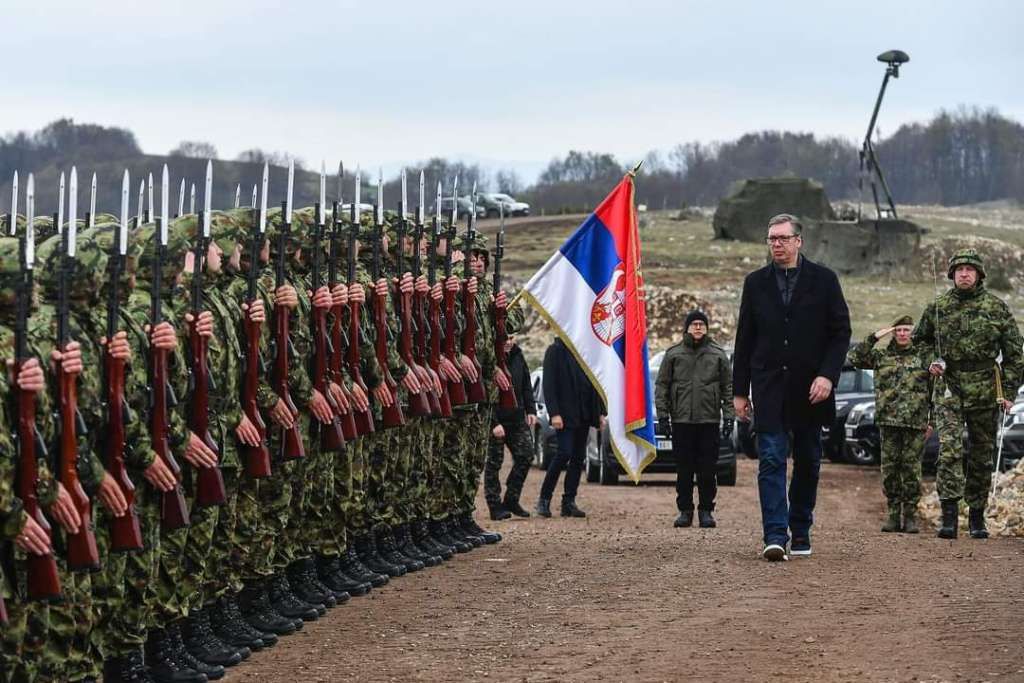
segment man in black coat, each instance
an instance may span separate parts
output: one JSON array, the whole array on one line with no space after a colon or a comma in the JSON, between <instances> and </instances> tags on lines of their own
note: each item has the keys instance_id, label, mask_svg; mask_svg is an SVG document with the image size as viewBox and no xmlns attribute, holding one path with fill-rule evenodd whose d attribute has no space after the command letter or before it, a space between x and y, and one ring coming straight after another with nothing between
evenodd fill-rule
<instances>
[{"instance_id":1,"label":"man in black coat","mask_svg":"<svg viewBox=\"0 0 1024 683\"><path fill-rule=\"evenodd\" d=\"M600 428L605 412L603 401L572 353L559 337L546 350L543 365L542 383L544 399L551 425L556 431L558 449L545 474L537 505L537 512L542 516L551 517L550 504L561 470L566 469L561 509L562 517L586 517L585 513L577 506L575 500L586 453L590 427Z\"/></svg>"},{"instance_id":2,"label":"man in black coat","mask_svg":"<svg viewBox=\"0 0 1024 683\"><path fill-rule=\"evenodd\" d=\"M741 298L733 363L734 405L738 419L750 420L752 402L759 457L758 483L764 534L764 558L773 562L787 559L786 547L792 531L791 555L811 555L810 529L812 525L821 458L821 427L835 421L834 387L840 375L851 335L849 312L836 273L800 255L802 225L793 215L781 214L769 220L767 242L773 262L746 277ZM787 507L786 486L787 455L792 451L794 463Z\"/></svg>"}]
</instances>

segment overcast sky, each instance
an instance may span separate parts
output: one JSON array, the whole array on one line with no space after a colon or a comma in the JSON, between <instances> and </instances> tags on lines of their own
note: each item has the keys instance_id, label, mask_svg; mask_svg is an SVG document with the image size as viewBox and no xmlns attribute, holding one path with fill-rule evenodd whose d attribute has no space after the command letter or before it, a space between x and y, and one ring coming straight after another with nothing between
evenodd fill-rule
<instances>
[{"instance_id":1,"label":"overcast sky","mask_svg":"<svg viewBox=\"0 0 1024 683\"><path fill-rule=\"evenodd\" d=\"M623 0L485 2L207 1L145 2L117 0L5 2L2 48L9 64L4 70L0 131L34 130L59 117L130 128L146 152L165 153L183 139L211 141L226 160L251 147L293 152L308 162L391 168L435 155L478 161L491 168L514 167L528 180L552 158L573 149L614 152L624 163L689 140L725 140L753 130L776 128L861 138L884 70L874 56L893 47L909 52L912 60L889 90L879 123L883 133L958 104L995 106L1004 114L1024 121L1024 3L1013 0L967 2L962 0L714 2Z\"/></svg>"}]
</instances>

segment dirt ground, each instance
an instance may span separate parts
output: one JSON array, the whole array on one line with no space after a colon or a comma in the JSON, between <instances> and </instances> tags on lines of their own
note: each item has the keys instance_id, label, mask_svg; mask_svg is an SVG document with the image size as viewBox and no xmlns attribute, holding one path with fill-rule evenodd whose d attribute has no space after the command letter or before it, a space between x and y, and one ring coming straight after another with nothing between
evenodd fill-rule
<instances>
[{"instance_id":1,"label":"dirt ground","mask_svg":"<svg viewBox=\"0 0 1024 683\"><path fill-rule=\"evenodd\" d=\"M818 499L813 556L772 565L760 560L760 520L756 487L756 461L741 460L738 486L719 490L718 529L673 529L674 491L670 475L648 475L641 487L582 485L578 502L590 515L586 520L535 518L485 524L504 533L504 540L399 580L336 609L269 651L256 654L229 674L230 681L567 681L1024 681L1024 542L1010 539L940 541L931 533L910 536L879 533L883 503L877 470L825 463ZM532 469L524 499L532 507L542 474Z\"/></svg>"}]
</instances>

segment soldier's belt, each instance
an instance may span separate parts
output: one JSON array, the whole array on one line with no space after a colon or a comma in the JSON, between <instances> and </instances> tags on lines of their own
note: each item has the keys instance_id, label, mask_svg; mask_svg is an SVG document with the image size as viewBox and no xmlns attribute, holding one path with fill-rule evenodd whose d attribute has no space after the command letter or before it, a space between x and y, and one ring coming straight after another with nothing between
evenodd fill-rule
<instances>
[{"instance_id":1,"label":"soldier's belt","mask_svg":"<svg viewBox=\"0 0 1024 683\"><path fill-rule=\"evenodd\" d=\"M995 358L990 360L972 361L947 361L947 368L952 371L971 372L986 370L992 370L995 366Z\"/></svg>"}]
</instances>

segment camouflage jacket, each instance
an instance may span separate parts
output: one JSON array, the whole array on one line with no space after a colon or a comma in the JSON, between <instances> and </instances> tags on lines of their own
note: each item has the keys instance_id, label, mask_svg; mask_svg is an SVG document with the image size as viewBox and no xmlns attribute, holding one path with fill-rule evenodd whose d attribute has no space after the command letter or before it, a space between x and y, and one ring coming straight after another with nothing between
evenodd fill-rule
<instances>
[{"instance_id":1,"label":"camouflage jacket","mask_svg":"<svg viewBox=\"0 0 1024 683\"><path fill-rule=\"evenodd\" d=\"M949 390L962 401L965 409L993 408L996 398L996 360L1002 354L1001 372L1004 395L1012 399L1024 379L1024 340L1007 305L985 289L981 283L971 290L963 291L953 288L927 306L914 333L914 342L933 360L941 357L948 363L944 379Z\"/></svg>"},{"instance_id":2,"label":"camouflage jacket","mask_svg":"<svg viewBox=\"0 0 1024 683\"><path fill-rule=\"evenodd\" d=\"M883 349L874 348L878 340L872 332L849 352L848 359L855 367L874 370L874 380L876 400L875 424L885 426L924 429L930 424L932 385L932 378L928 370L931 359L914 343L900 349L893 338Z\"/></svg>"}]
</instances>

